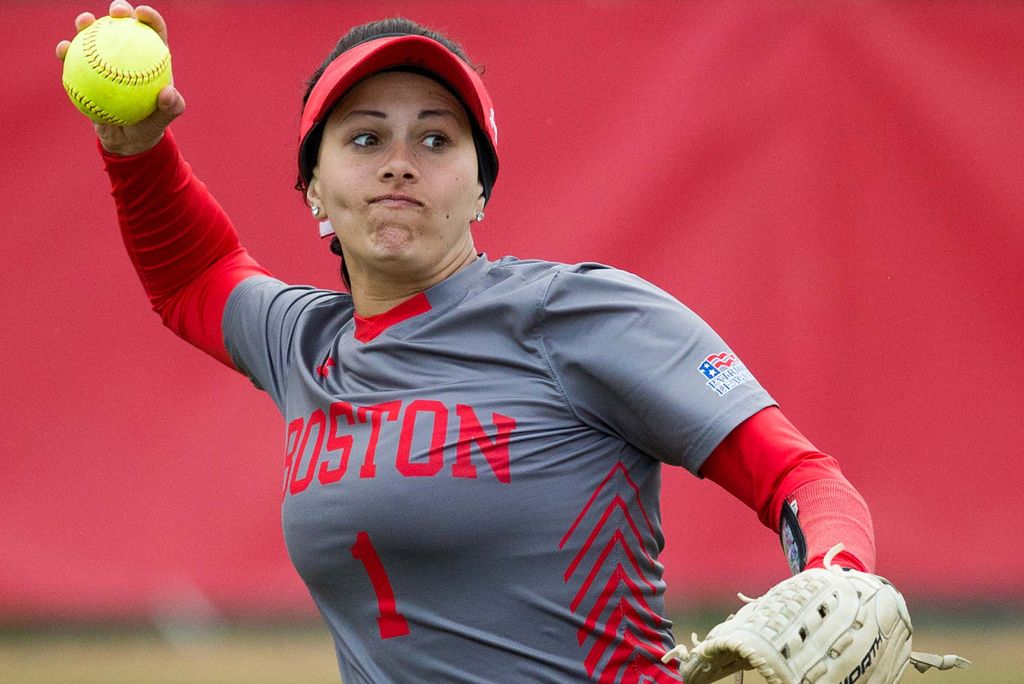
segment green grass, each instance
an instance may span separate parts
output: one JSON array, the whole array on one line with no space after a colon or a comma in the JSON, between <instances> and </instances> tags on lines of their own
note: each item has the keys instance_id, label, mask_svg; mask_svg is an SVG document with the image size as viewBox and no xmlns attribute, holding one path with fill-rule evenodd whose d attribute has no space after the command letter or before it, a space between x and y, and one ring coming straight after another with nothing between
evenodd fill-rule
<instances>
[{"instance_id":1,"label":"green grass","mask_svg":"<svg viewBox=\"0 0 1024 684\"><path fill-rule=\"evenodd\" d=\"M317 623L266 627L239 625L199 628L180 627L160 631L150 628L121 627L8 629L0 630L0 680L14 684L262 684L314 684L339 681L333 650L326 629ZM1024 680L1024 616L955 618L925 617L917 619L914 650L959 654L974 661L972 669L920 674L910 670L902 680L908 684L1007 684ZM676 636L681 638L695 627L702 635L710 625L708 618L676 618ZM761 684L761 678L749 674L745 682Z\"/></svg>"},{"instance_id":2,"label":"green grass","mask_svg":"<svg viewBox=\"0 0 1024 684\"><path fill-rule=\"evenodd\" d=\"M23 630L0 633L0 681L21 684L259 684L316 684L329 682L337 684L339 677L332 644L326 629L320 624L267 628L232 626L157 631L149 628L113 627Z\"/></svg>"}]
</instances>

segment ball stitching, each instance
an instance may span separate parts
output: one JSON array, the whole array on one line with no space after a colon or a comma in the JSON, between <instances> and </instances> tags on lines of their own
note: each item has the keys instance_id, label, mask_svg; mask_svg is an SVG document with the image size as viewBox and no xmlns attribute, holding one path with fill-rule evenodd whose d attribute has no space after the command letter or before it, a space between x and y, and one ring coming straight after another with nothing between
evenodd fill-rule
<instances>
[{"instance_id":1,"label":"ball stitching","mask_svg":"<svg viewBox=\"0 0 1024 684\"><path fill-rule=\"evenodd\" d=\"M102 119L104 122L120 126L127 126L128 122L120 118L114 116L102 109L91 100L83 95L72 85L65 81L63 81L64 86L67 91L77 103L86 108L94 115L98 118Z\"/></svg>"},{"instance_id":2,"label":"ball stitching","mask_svg":"<svg viewBox=\"0 0 1024 684\"><path fill-rule=\"evenodd\" d=\"M101 55L96 43L101 29L110 24L105 18L101 18L91 26L83 41L83 53L89 65L106 78L121 84L136 85L148 83L164 73L169 65L170 55L166 54L154 65L147 69L132 71L124 71L108 63Z\"/></svg>"}]
</instances>

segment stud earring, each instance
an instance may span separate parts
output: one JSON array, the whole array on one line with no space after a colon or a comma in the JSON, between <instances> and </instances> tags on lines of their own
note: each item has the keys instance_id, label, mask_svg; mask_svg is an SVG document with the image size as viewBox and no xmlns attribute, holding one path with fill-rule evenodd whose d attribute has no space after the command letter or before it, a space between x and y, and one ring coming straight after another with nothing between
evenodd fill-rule
<instances>
[{"instance_id":1,"label":"stud earring","mask_svg":"<svg viewBox=\"0 0 1024 684\"><path fill-rule=\"evenodd\" d=\"M483 211L478 211L475 216L476 223L477 222L481 222L485 219L485 215Z\"/></svg>"},{"instance_id":2,"label":"stud earring","mask_svg":"<svg viewBox=\"0 0 1024 684\"><path fill-rule=\"evenodd\" d=\"M319 218L322 212L321 208L315 205L311 208L311 212L314 218Z\"/></svg>"}]
</instances>

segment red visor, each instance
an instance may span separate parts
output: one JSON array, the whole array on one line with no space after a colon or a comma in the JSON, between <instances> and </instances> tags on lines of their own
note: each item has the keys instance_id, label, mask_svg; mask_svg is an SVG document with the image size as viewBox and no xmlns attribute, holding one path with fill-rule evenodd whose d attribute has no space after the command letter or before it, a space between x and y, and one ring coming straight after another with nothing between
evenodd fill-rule
<instances>
[{"instance_id":1,"label":"red visor","mask_svg":"<svg viewBox=\"0 0 1024 684\"><path fill-rule=\"evenodd\" d=\"M439 42L420 35L401 35L370 40L347 50L330 63L314 87L305 105L300 124L299 176L308 184L317 160L320 128L332 108L343 95L362 80L378 72L404 67L427 71L436 76L455 92L466 108L476 129L474 137L484 139L477 141L478 158L487 196L497 173L497 132L492 101L478 74L465 62Z\"/></svg>"}]
</instances>

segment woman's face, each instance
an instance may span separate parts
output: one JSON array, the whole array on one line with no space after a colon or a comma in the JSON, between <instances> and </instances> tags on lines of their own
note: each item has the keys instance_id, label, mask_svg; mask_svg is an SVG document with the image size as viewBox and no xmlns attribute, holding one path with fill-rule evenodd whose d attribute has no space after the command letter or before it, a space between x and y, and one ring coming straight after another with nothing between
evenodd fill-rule
<instances>
[{"instance_id":1,"label":"woman's face","mask_svg":"<svg viewBox=\"0 0 1024 684\"><path fill-rule=\"evenodd\" d=\"M326 122L317 163L307 194L310 203L324 208L344 251L347 268L354 279L384 275L412 280L426 278L474 252L469 223L483 207L482 188L478 180L477 159L468 113L448 90L431 78L407 72L388 72L369 77L350 91L336 106Z\"/></svg>"}]
</instances>

